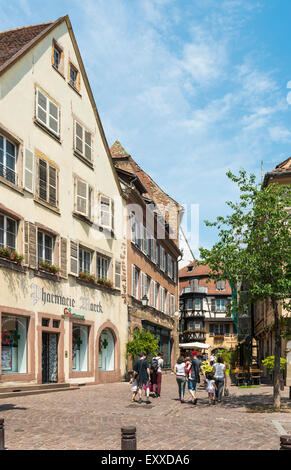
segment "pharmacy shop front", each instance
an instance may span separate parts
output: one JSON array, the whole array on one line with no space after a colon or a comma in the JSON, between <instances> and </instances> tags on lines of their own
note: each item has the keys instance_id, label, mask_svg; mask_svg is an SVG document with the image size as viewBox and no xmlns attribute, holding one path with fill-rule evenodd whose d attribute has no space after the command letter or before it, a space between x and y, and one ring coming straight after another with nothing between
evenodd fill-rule
<instances>
[{"instance_id":1,"label":"pharmacy shop front","mask_svg":"<svg viewBox=\"0 0 291 470\"><path fill-rule=\"evenodd\" d=\"M1 291L0 320L1 344L0 387L23 383L37 384L54 383L87 384L121 381L125 373L125 346L127 339L127 310L119 291L99 286L88 286L74 278L56 282L31 276L31 271L13 274L15 290L11 292L11 277L3 275L3 269L0 273Z\"/></svg>"}]
</instances>

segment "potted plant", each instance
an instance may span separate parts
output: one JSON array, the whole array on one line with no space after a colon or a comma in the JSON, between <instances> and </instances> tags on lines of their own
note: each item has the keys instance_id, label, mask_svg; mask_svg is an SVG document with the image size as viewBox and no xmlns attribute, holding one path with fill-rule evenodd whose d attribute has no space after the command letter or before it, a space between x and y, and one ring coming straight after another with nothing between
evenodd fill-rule
<instances>
[{"instance_id":1,"label":"potted plant","mask_svg":"<svg viewBox=\"0 0 291 470\"><path fill-rule=\"evenodd\" d=\"M104 278L98 278L97 281L98 284L105 286L109 288L112 288L113 287L113 283L109 280Z\"/></svg>"},{"instance_id":2,"label":"potted plant","mask_svg":"<svg viewBox=\"0 0 291 470\"><path fill-rule=\"evenodd\" d=\"M273 381L274 362L274 356L269 356L262 360L262 364L266 367L268 371L271 375ZM280 360L280 386L281 390L284 390L283 371L285 369L287 360L281 357Z\"/></svg>"}]
</instances>

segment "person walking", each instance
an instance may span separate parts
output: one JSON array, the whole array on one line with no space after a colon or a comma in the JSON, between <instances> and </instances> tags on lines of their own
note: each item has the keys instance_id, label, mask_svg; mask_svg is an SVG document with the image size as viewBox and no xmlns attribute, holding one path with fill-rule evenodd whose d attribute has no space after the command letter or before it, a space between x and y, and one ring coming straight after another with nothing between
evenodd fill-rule
<instances>
[{"instance_id":1,"label":"person walking","mask_svg":"<svg viewBox=\"0 0 291 470\"><path fill-rule=\"evenodd\" d=\"M163 353L159 352L157 356L152 359L151 368L151 373L153 388L154 396L159 398L161 395L162 370L164 363L163 357Z\"/></svg>"},{"instance_id":2,"label":"person walking","mask_svg":"<svg viewBox=\"0 0 291 470\"><path fill-rule=\"evenodd\" d=\"M149 404L151 403L149 399L149 390L150 372L148 360L146 358L146 353L141 353L140 357L136 362L133 368L136 380L137 380L139 399L138 403L142 403L142 391L144 384L146 388L146 396L147 398L146 403Z\"/></svg>"},{"instance_id":3,"label":"person walking","mask_svg":"<svg viewBox=\"0 0 291 470\"><path fill-rule=\"evenodd\" d=\"M226 384L226 368L221 357L217 357L217 362L213 365L214 381L215 379L216 389L216 397L219 404L222 400L222 395L224 387Z\"/></svg>"},{"instance_id":4,"label":"person walking","mask_svg":"<svg viewBox=\"0 0 291 470\"><path fill-rule=\"evenodd\" d=\"M192 354L192 358L190 362L190 364L187 369L187 372L190 374L191 372L191 379L189 376L188 380L188 389L191 395L191 400L194 405L196 405L198 400L197 399L196 392L197 384L200 383L200 370L203 374L204 378L206 381L205 372L203 368L202 363L197 357L197 351L193 351Z\"/></svg>"},{"instance_id":5,"label":"person walking","mask_svg":"<svg viewBox=\"0 0 291 470\"><path fill-rule=\"evenodd\" d=\"M206 390L208 394L208 400L210 406L211 404L211 400L214 406L215 404L215 396L216 386L213 374L209 372L209 373L206 374Z\"/></svg>"},{"instance_id":6,"label":"person walking","mask_svg":"<svg viewBox=\"0 0 291 470\"><path fill-rule=\"evenodd\" d=\"M186 374L184 358L180 356L174 368L174 372L176 376L176 380L178 385L179 397L181 403L184 403L184 399L186 383Z\"/></svg>"}]
</instances>

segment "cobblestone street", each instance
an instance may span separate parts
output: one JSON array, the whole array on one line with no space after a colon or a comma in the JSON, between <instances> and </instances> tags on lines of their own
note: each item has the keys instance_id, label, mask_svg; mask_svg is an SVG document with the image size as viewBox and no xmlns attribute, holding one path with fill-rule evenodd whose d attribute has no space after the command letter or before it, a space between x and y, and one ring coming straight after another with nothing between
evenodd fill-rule
<instances>
[{"instance_id":1,"label":"cobblestone street","mask_svg":"<svg viewBox=\"0 0 291 470\"><path fill-rule=\"evenodd\" d=\"M198 389L198 404L194 407L190 402L190 395L186 392L186 404L181 404L177 399L177 389L175 377L169 373L163 376L161 399L151 399L151 404L130 404L130 387L128 383L121 383L82 387L78 390L4 399L0 399L0 417L5 418L5 445L9 450L38 449L98 449L105 450L120 449L120 427L124 425L137 425L137 443L138 449L152 450L157 449L167 450L198 449L232 449L275 450L279 448L279 435L284 434L291 434L291 413L247 413L245 404L272 402L272 388L263 384L260 388L240 389L234 386L230 387L231 396L225 399L221 405L209 406L206 393L202 387ZM289 390L285 387L282 397L284 402L288 402Z\"/></svg>"}]
</instances>

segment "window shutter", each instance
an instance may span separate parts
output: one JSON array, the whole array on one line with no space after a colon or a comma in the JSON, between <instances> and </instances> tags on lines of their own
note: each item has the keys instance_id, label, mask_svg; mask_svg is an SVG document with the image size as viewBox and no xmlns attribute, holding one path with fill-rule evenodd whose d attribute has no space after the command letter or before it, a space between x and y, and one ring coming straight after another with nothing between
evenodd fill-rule
<instances>
[{"instance_id":1,"label":"window shutter","mask_svg":"<svg viewBox=\"0 0 291 470\"><path fill-rule=\"evenodd\" d=\"M29 264L29 222L25 221L24 226L24 264L27 265Z\"/></svg>"},{"instance_id":2,"label":"window shutter","mask_svg":"<svg viewBox=\"0 0 291 470\"><path fill-rule=\"evenodd\" d=\"M114 231L114 202L111 198L111 230Z\"/></svg>"},{"instance_id":3,"label":"window shutter","mask_svg":"<svg viewBox=\"0 0 291 470\"><path fill-rule=\"evenodd\" d=\"M132 296L135 297L135 267L136 266L132 265Z\"/></svg>"},{"instance_id":4,"label":"window shutter","mask_svg":"<svg viewBox=\"0 0 291 470\"><path fill-rule=\"evenodd\" d=\"M78 252L79 250L78 243L71 240L70 245L70 273L74 275L78 276L79 272L78 259Z\"/></svg>"},{"instance_id":5,"label":"window shutter","mask_svg":"<svg viewBox=\"0 0 291 470\"><path fill-rule=\"evenodd\" d=\"M24 188L28 191L32 193L33 193L34 189L34 156L33 151L26 147L24 149L24 175L23 173Z\"/></svg>"},{"instance_id":6,"label":"window shutter","mask_svg":"<svg viewBox=\"0 0 291 470\"><path fill-rule=\"evenodd\" d=\"M85 130L85 153L84 151L85 155L84 156L89 160L91 161L92 157L92 152L91 148L92 146L92 142L91 133Z\"/></svg>"},{"instance_id":7,"label":"window shutter","mask_svg":"<svg viewBox=\"0 0 291 470\"><path fill-rule=\"evenodd\" d=\"M91 219L93 214L93 188L94 187L88 186L88 215L89 219Z\"/></svg>"},{"instance_id":8,"label":"window shutter","mask_svg":"<svg viewBox=\"0 0 291 470\"><path fill-rule=\"evenodd\" d=\"M35 268L37 267L37 256L36 245L37 247L36 238L36 233L37 233L35 225L29 221L28 245L29 247L29 263L30 267Z\"/></svg>"},{"instance_id":9,"label":"window shutter","mask_svg":"<svg viewBox=\"0 0 291 470\"><path fill-rule=\"evenodd\" d=\"M77 211L85 215L87 215L88 207L88 203L87 199L88 195L88 184L80 180L77 180Z\"/></svg>"},{"instance_id":10,"label":"window shutter","mask_svg":"<svg viewBox=\"0 0 291 470\"><path fill-rule=\"evenodd\" d=\"M60 260L61 276L65 278L67 278L67 239L65 238L61 238L60 249Z\"/></svg>"},{"instance_id":11,"label":"window shutter","mask_svg":"<svg viewBox=\"0 0 291 470\"><path fill-rule=\"evenodd\" d=\"M83 153L83 129L81 125L76 121L75 122L75 149L81 153L82 155Z\"/></svg>"},{"instance_id":12,"label":"window shutter","mask_svg":"<svg viewBox=\"0 0 291 470\"><path fill-rule=\"evenodd\" d=\"M115 288L120 289L121 287L121 263L116 261L115 264Z\"/></svg>"},{"instance_id":13,"label":"window shutter","mask_svg":"<svg viewBox=\"0 0 291 470\"><path fill-rule=\"evenodd\" d=\"M38 120L39 120L44 124L46 125L47 123L47 98L38 88L37 90L37 113L36 115Z\"/></svg>"},{"instance_id":14,"label":"window shutter","mask_svg":"<svg viewBox=\"0 0 291 470\"><path fill-rule=\"evenodd\" d=\"M47 177L48 179L47 170L47 162L41 159L39 159L39 169L38 173L39 175L39 179L38 184L39 182L38 190L38 194L40 198L46 201L47 201Z\"/></svg>"},{"instance_id":15,"label":"window shutter","mask_svg":"<svg viewBox=\"0 0 291 470\"><path fill-rule=\"evenodd\" d=\"M57 205L57 170L53 166L49 166L49 203L55 206Z\"/></svg>"}]
</instances>

